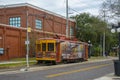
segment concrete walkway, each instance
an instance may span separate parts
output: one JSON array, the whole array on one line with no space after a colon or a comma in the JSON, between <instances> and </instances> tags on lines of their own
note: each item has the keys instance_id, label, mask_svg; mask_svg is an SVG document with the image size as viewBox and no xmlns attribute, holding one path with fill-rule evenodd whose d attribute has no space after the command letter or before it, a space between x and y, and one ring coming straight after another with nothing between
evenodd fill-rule
<instances>
[{"instance_id":1,"label":"concrete walkway","mask_svg":"<svg viewBox=\"0 0 120 80\"><path fill-rule=\"evenodd\" d=\"M112 74L108 74L102 77L95 79L93 80L120 80L120 76L115 76L114 73L110 73Z\"/></svg>"}]
</instances>

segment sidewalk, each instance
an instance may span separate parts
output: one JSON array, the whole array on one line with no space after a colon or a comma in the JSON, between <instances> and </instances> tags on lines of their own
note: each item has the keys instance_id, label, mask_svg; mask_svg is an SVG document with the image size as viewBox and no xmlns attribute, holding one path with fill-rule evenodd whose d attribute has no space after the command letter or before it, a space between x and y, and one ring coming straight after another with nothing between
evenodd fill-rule
<instances>
[{"instance_id":1,"label":"sidewalk","mask_svg":"<svg viewBox=\"0 0 120 80\"><path fill-rule=\"evenodd\" d=\"M120 75L119 77L114 75L114 73L110 73L112 74L108 74L102 77L95 79L93 80L120 80Z\"/></svg>"}]
</instances>

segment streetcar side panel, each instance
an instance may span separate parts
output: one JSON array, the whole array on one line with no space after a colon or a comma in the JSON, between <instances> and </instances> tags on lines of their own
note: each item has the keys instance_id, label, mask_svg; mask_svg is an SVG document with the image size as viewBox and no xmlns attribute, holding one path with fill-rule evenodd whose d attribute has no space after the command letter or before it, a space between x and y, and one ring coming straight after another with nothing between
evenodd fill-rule
<instances>
[{"instance_id":1,"label":"streetcar side panel","mask_svg":"<svg viewBox=\"0 0 120 80\"><path fill-rule=\"evenodd\" d=\"M79 61L87 60L87 50L86 52L87 49L85 45L85 44L78 43L74 42L64 41L66 42L63 42L59 45L61 45L61 49L60 47L61 51L60 49L62 56L61 54L62 61L72 62L70 61L74 62Z\"/></svg>"}]
</instances>

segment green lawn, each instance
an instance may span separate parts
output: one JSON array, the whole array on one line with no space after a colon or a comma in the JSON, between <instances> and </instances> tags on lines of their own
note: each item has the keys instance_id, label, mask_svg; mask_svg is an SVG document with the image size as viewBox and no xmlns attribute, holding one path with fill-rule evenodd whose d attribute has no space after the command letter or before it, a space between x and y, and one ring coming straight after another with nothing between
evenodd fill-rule
<instances>
[{"instance_id":1,"label":"green lawn","mask_svg":"<svg viewBox=\"0 0 120 80\"><path fill-rule=\"evenodd\" d=\"M0 69L3 69L3 68L17 68L17 67L23 67L26 66L26 58L15 58L15 59L12 59L8 61L15 61L16 62L18 61L18 62L21 61L20 63L8 63L8 64L0 64ZM36 65L37 62L36 61L35 58L29 58L29 64L30 66ZM23 62L22 62L23 61Z\"/></svg>"},{"instance_id":2,"label":"green lawn","mask_svg":"<svg viewBox=\"0 0 120 80\"><path fill-rule=\"evenodd\" d=\"M96 57L92 57L87 60L97 60L100 59L98 60L102 59L106 59L106 57L100 56Z\"/></svg>"},{"instance_id":3,"label":"green lawn","mask_svg":"<svg viewBox=\"0 0 120 80\"><path fill-rule=\"evenodd\" d=\"M15 59L11 59L10 61L26 61L26 58L13 58ZM29 58L30 62L32 60L36 60L35 56L34 58Z\"/></svg>"}]
</instances>

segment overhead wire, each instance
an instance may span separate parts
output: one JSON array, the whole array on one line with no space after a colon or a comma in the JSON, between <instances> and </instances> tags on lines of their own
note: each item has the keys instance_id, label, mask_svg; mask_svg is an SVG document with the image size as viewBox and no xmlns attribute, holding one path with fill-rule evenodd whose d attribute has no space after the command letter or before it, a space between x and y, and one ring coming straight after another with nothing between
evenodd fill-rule
<instances>
[{"instance_id":1,"label":"overhead wire","mask_svg":"<svg viewBox=\"0 0 120 80\"><path fill-rule=\"evenodd\" d=\"M70 7L69 8L69 9L75 12L81 14L79 12L74 9Z\"/></svg>"}]
</instances>

